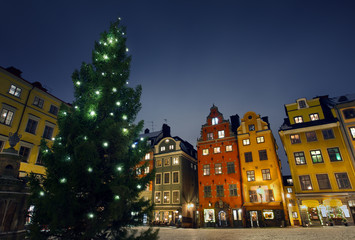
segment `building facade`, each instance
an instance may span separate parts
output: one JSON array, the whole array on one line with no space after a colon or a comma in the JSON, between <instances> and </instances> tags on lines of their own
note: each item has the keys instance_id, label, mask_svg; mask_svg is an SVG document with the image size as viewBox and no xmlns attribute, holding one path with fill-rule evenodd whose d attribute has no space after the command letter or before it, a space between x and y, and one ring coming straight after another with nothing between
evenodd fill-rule
<instances>
[{"instance_id":1,"label":"building facade","mask_svg":"<svg viewBox=\"0 0 355 240\"><path fill-rule=\"evenodd\" d=\"M297 203L299 206L302 224L306 226L349 223L353 223L353 218L350 212L350 204L355 200L355 176L354 165L340 126L340 122L331 106L331 102L327 95L308 100L304 98L299 99L294 103L284 105L287 117L284 122L279 131L280 137L287 155L293 180Z\"/></svg>"},{"instance_id":2,"label":"building facade","mask_svg":"<svg viewBox=\"0 0 355 240\"><path fill-rule=\"evenodd\" d=\"M38 82L31 83L25 80L21 76L21 71L12 67L5 69L0 67L0 122L0 150L10 147L8 141L9 136L16 133L21 136L19 143L14 147L23 158L20 167L20 177L24 177L31 172L41 175L45 174L45 169L41 164L40 143L42 138L51 143L58 131L57 122L57 115L61 105L66 103L52 95Z\"/></svg>"},{"instance_id":3,"label":"building facade","mask_svg":"<svg viewBox=\"0 0 355 240\"><path fill-rule=\"evenodd\" d=\"M213 105L204 125L202 125L201 136L197 143L198 163L199 189L199 201L200 223L201 227L217 226L224 227L243 227L242 199L241 184L240 164L238 152L238 143L234 132L239 125L239 117L236 115L231 117L231 122L224 119L222 114L219 112L217 107Z\"/></svg>"},{"instance_id":4,"label":"building facade","mask_svg":"<svg viewBox=\"0 0 355 240\"><path fill-rule=\"evenodd\" d=\"M287 205L287 208L289 220L289 225L292 226L300 226L301 224L301 220L299 210L295 193L295 189L293 184L293 180L291 176L283 176L283 182L285 198L285 201Z\"/></svg>"},{"instance_id":5,"label":"building facade","mask_svg":"<svg viewBox=\"0 0 355 240\"><path fill-rule=\"evenodd\" d=\"M195 208L198 204L198 184L196 151L192 145L178 137L165 137L158 142L155 146L154 157L155 179L153 185L153 197L155 206L153 212L155 223L161 225L172 225L186 227L195 227L197 223L198 213Z\"/></svg>"},{"instance_id":6,"label":"building facade","mask_svg":"<svg viewBox=\"0 0 355 240\"><path fill-rule=\"evenodd\" d=\"M273 135L271 131L267 117L263 118L253 112L247 112L242 119L240 127L238 129L238 140L242 180L242 189L244 202L243 207L246 212L246 227L276 226L282 226L288 219L286 204L284 199L283 182L281 172L281 163L277 154L277 146Z\"/></svg>"}]
</instances>

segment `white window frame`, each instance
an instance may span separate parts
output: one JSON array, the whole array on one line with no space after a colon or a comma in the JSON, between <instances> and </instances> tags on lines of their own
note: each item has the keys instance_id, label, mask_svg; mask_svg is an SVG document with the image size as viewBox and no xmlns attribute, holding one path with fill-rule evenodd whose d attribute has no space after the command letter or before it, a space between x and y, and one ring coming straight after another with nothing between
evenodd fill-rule
<instances>
[{"instance_id":1,"label":"white window frame","mask_svg":"<svg viewBox=\"0 0 355 240\"><path fill-rule=\"evenodd\" d=\"M212 125L216 125L220 122L219 121L218 117L214 117L213 119L212 117Z\"/></svg>"},{"instance_id":2,"label":"white window frame","mask_svg":"<svg viewBox=\"0 0 355 240\"><path fill-rule=\"evenodd\" d=\"M225 136L224 130L220 130L222 131L218 131L218 138L224 138Z\"/></svg>"},{"instance_id":3,"label":"white window frame","mask_svg":"<svg viewBox=\"0 0 355 240\"><path fill-rule=\"evenodd\" d=\"M161 146L160 149L161 152L166 150L165 146Z\"/></svg>"},{"instance_id":4,"label":"white window frame","mask_svg":"<svg viewBox=\"0 0 355 240\"><path fill-rule=\"evenodd\" d=\"M163 175L162 181L163 185L170 185L171 183L171 172L163 172L162 177ZM168 183L165 182L165 175L168 174Z\"/></svg>"},{"instance_id":5,"label":"white window frame","mask_svg":"<svg viewBox=\"0 0 355 240\"><path fill-rule=\"evenodd\" d=\"M180 202L180 191L178 190L173 190L172 193L172 204L179 204ZM174 201L174 193L177 193L178 194L178 198L177 201Z\"/></svg>"},{"instance_id":6,"label":"white window frame","mask_svg":"<svg viewBox=\"0 0 355 240\"><path fill-rule=\"evenodd\" d=\"M2 114L4 109L7 110L6 118L4 118L4 123L1 123L7 126L11 126L13 122L16 111L16 108L11 106L4 103L2 105L0 114ZM11 118L8 125L6 122L7 122L8 112L12 112L12 114Z\"/></svg>"},{"instance_id":7,"label":"white window frame","mask_svg":"<svg viewBox=\"0 0 355 240\"><path fill-rule=\"evenodd\" d=\"M173 157L172 160L172 164L175 165L179 165L179 157Z\"/></svg>"},{"instance_id":8,"label":"white window frame","mask_svg":"<svg viewBox=\"0 0 355 240\"><path fill-rule=\"evenodd\" d=\"M154 198L154 203L159 204L161 204L161 191L155 191ZM158 201L156 200L159 199ZM157 196L158 195L160 196Z\"/></svg>"},{"instance_id":9,"label":"white window frame","mask_svg":"<svg viewBox=\"0 0 355 240\"><path fill-rule=\"evenodd\" d=\"M20 98L22 92L22 88L15 86L17 85L12 84L11 85L8 92L10 95ZM13 92L10 91L12 90ZM13 88L14 86L14 90ZM21 91L18 91L19 90Z\"/></svg>"},{"instance_id":10,"label":"white window frame","mask_svg":"<svg viewBox=\"0 0 355 240\"><path fill-rule=\"evenodd\" d=\"M172 184L179 184L180 182L180 172L178 171L173 171L172 174ZM178 182L174 182L174 173L177 173L178 175Z\"/></svg>"},{"instance_id":11,"label":"white window frame","mask_svg":"<svg viewBox=\"0 0 355 240\"><path fill-rule=\"evenodd\" d=\"M156 173L155 180L154 178L155 182L155 185L162 185L163 180L162 177L162 173ZM160 183L158 183L156 182L157 178L157 175L160 175Z\"/></svg>"},{"instance_id":12,"label":"white window frame","mask_svg":"<svg viewBox=\"0 0 355 240\"><path fill-rule=\"evenodd\" d=\"M170 191L163 191L163 204L170 204ZM165 197L165 193L168 193L168 197L166 199Z\"/></svg>"},{"instance_id":13,"label":"white window frame","mask_svg":"<svg viewBox=\"0 0 355 240\"><path fill-rule=\"evenodd\" d=\"M244 146L249 145L250 145L250 139L249 138L247 139L243 139L242 141Z\"/></svg>"}]
</instances>

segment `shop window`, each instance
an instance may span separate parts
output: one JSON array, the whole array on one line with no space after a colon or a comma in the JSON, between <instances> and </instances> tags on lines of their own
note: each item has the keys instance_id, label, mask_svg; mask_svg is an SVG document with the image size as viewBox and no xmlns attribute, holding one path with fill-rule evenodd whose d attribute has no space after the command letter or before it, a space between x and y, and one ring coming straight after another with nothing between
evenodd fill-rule
<instances>
[{"instance_id":1,"label":"shop window","mask_svg":"<svg viewBox=\"0 0 355 240\"><path fill-rule=\"evenodd\" d=\"M270 169L262 169L262 174L263 180L271 180L271 178Z\"/></svg>"},{"instance_id":2,"label":"shop window","mask_svg":"<svg viewBox=\"0 0 355 240\"><path fill-rule=\"evenodd\" d=\"M216 187L217 193L217 197L224 197L224 189L223 185L217 185Z\"/></svg>"},{"instance_id":3,"label":"shop window","mask_svg":"<svg viewBox=\"0 0 355 240\"><path fill-rule=\"evenodd\" d=\"M9 90L8 93L14 96L19 97L21 96L22 89L14 85L11 85Z\"/></svg>"},{"instance_id":4,"label":"shop window","mask_svg":"<svg viewBox=\"0 0 355 240\"><path fill-rule=\"evenodd\" d=\"M316 174L316 176L319 188L321 190L331 189L331 185L329 179L328 174Z\"/></svg>"},{"instance_id":5,"label":"shop window","mask_svg":"<svg viewBox=\"0 0 355 240\"><path fill-rule=\"evenodd\" d=\"M173 191L172 192L172 203L174 204L178 204L180 203L180 199L179 195L180 197L180 192L177 190Z\"/></svg>"},{"instance_id":6,"label":"shop window","mask_svg":"<svg viewBox=\"0 0 355 240\"><path fill-rule=\"evenodd\" d=\"M225 136L224 130L220 130L222 131L218 131L218 138L224 138Z\"/></svg>"},{"instance_id":7,"label":"shop window","mask_svg":"<svg viewBox=\"0 0 355 240\"><path fill-rule=\"evenodd\" d=\"M331 162L342 161L342 159L340 153L339 148L335 147L336 148L329 148L327 149L329 157Z\"/></svg>"},{"instance_id":8,"label":"shop window","mask_svg":"<svg viewBox=\"0 0 355 240\"><path fill-rule=\"evenodd\" d=\"M54 114L52 115L57 115L58 113L58 107L57 107L53 105L51 105L50 108L49 113Z\"/></svg>"},{"instance_id":9,"label":"shop window","mask_svg":"<svg viewBox=\"0 0 355 240\"><path fill-rule=\"evenodd\" d=\"M215 213L214 209L204 209L204 219L205 223L211 222L215 222Z\"/></svg>"},{"instance_id":10,"label":"shop window","mask_svg":"<svg viewBox=\"0 0 355 240\"><path fill-rule=\"evenodd\" d=\"M319 116L318 113L313 113L309 115L311 121L315 121L319 120Z\"/></svg>"},{"instance_id":11,"label":"shop window","mask_svg":"<svg viewBox=\"0 0 355 240\"><path fill-rule=\"evenodd\" d=\"M310 131L312 132L307 132L305 133L307 141L308 142L312 142L317 141L317 139L316 132L314 131Z\"/></svg>"},{"instance_id":12,"label":"shop window","mask_svg":"<svg viewBox=\"0 0 355 240\"><path fill-rule=\"evenodd\" d=\"M155 179L155 183L156 185L160 185L161 183L161 175L162 177L161 173L157 173Z\"/></svg>"},{"instance_id":13,"label":"shop window","mask_svg":"<svg viewBox=\"0 0 355 240\"><path fill-rule=\"evenodd\" d=\"M215 155L216 154L221 152L220 147L215 147L214 150Z\"/></svg>"},{"instance_id":14,"label":"shop window","mask_svg":"<svg viewBox=\"0 0 355 240\"><path fill-rule=\"evenodd\" d=\"M228 174L235 173L235 167L234 162L227 162L227 172Z\"/></svg>"},{"instance_id":15,"label":"shop window","mask_svg":"<svg viewBox=\"0 0 355 240\"><path fill-rule=\"evenodd\" d=\"M243 139L243 144L244 146L249 145L250 145L250 139Z\"/></svg>"},{"instance_id":16,"label":"shop window","mask_svg":"<svg viewBox=\"0 0 355 240\"><path fill-rule=\"evenodd\" d=\"M227 145L226 148L226 152L229 152L233 150L232 147L232 145Z\"/></svg>"},{"instance_id":17,"label":"shop window","mask_svg":"<svg viewBox=\"0 0 355 240\"><path fill-rule=\"evenodd\" d=\"M265 141L263 136L259 136L261 137L257 137L257 143L264 143Z\"/></svg>"},{"instance_id":18,"label":"shop window","mask_svg":"<svg viewBox=\"0 0 355 240\"><path fill-rule=\"evenodd\" d=\"M321 150L311 150L310 152L311 158L313 163L323 163L323 159L322 157Z\"/></svg>"},{"instance_id":19,"label":"shop window","mask_svg":"<svg viewBox=\"0 0 355 240\"><path fill-rule=\"evenodd\" d=\"M207 133L207 140L213 140L213 133Z\"/></svg>"},{"instance_id":20,"label":"shop window","mask_svg":"<svg viewBox=\"0 0 355 240\"><path fill-rule=\"evenodd\" d=\"M247 178L248 182L255 181L255 174L254 170L250 170L252 171L247 171L246 174L247 174Z\"/></svg>"},{"instance_id":21,"label":"shop window","mask_svg":"<svg viewBox=\"0 0 355 240\"><path fill-rule=\"evenodd\" d=\"M212 117L212 125L216 125L220 122L219 121L218 117L214 117L213 119Z\"/></svg>"},{"instance_id":22,"label":"shop window","mask_svg":"<svg viewBox=\"0 0 355 240\"><path fill-rule=\"evenodd\" d=\"M302 165L306 164L306 160L305 157L304 152L294 152L295 161L296 165Z\"/></svg>"},{"instance_id":23,"label":"shop window","mask_svg":"<svg viewBox=\"0 0 355 240\"><path fill-rule=\"evenodd\" d=\"M311 180L309 175L303 175L299 176L299 177L301 188L304 192L305 191L313 190L312 183L311 185Z\"/></svg>"},{"instance_id":24,"label":"shop window","mask_svg":"<svg viewBox=\"0 0 355 240\"><path fill-rule=\"evenodd\" d=\"M23 146L21 146L19 150L19 155L22 156L22 161L24 162L28 162L31 149L27 147Z\"/></svg>"},{"instance_id":25,"label":"shop window","mask_svg":"<svg viewBox=\"0 0 355 240\"><path fill-rule=\"evenodd\" d=\"M298 134L291 134L290 137L291 144L294 144L301 143L300 135Z\"/></svg>"},{"instance_id":26,"label":"shop window","mask_svg":"<svg viewBox=\"0 0 355 240\"><path fill-rule=\"evenodd\" d=\"M335 173L336 180L338 185L339 189L351 189L351 186L347 173L343 172L345 173Z\"/></svg>"},{"instance_id":27,"label":"shop window","mask_svg":"<svg viewBox=\"0 0 355 240\"><path fill-rule=\"evenodd\" d=\"M257 195L256 190L249 190L250 203L251 202L258 202L258 198Z\"/></svg>"},{"instance_id":28,"label":"shop window","mask_svg":"<svg viewBox=\"0 0 355 240\"><path fill-rule=\"evenodd\" d=\"M350 127L349 130L353 140L355 140L355 127Z\"/></svg>"},{"instance_id":29,"label":"shop window","mask_svg":"<svg viewBox=\"0 0 355 240\"><path fill-rule=\"evenodd\" d=\"M230 196L238 196L237 191L237 185L235 184L230 184L229 186Z\"/></svg>"},{"instance_id":30,"label":"shop window","mask_svg":"<svg viewBox=\"0 0 355 240\"><path fill-rule=\"evenodd\" d=\"M172 183L175 184L179 183L179 173L180 172L176 171L172 173L172 177L173 177Z\"/></svg>"},{"instance_id":31,"label":"shop window","mask_svg":"<svg viewBox=\"0 0 355 240\"><path fill-rule=\"evenodd\" d=\"M0 119L0 123L10 126L13 120L14 116L14 111L9 110L11 109L3 108L1 111Z\"/></svg>"},{"instance_id":32,"label":"shop window","mask_svg":"<svg viewBox=\"0 0 355 240\"><path fill-rule=\"evenodd\" d=\"M294 117L294 120L296 124L301 123L303 123L303 117L301 116L298 116Z\"/></svg>"},{"instance_id":33,"label":"shop window","mask_svg":"<svg viewBox=\"0 0 355 240\"><path fill-rule=\"evenodd\" d=\"M268 160L267 151L265 150L259 150L259 157L260 161L264 160Z\"/></svg>"},{"instance_id":34,"label":"shop window","mask_svg":"<svg viewBox=\"0 0 355 240\"><path fill-rule=\"evenodd\" d=\"M209 153L209 149L203 149L203 153L202 151L203 155L208 155Z\"/></svg>"},{"instance_id":35,"label":"shop window","mask_svg":"<svg viewBox=\"0 0 355 240\"><path fill-rule=\"evenodd\" d=\"M163 194L163 204L169 204L170 202L170 191L164 191Z\"/></svg>"},{"instance_id":36,"label":"shop window","mask_svg":"<svg viewBox=\"0 0 355 240\"><path fill-rule=\"evenodd\" d=\"M211 186L204 186L204 196L205 198L212 197L211 190Z\"/></svg>"},{"instance_id":37,"label":"shop window","mask_svg":"<svg viewBox=\"0 0 355 240\"><path fill-rule=\"evenodd\" d=\"M209 164L207 165L203 165L203 175L205 176L210 175L210 165Z\"/></svg>"},{"instance_id":38,"label":"shop window","mask_svg":"<svg viewBox=\"0 0 355 240\"><path fill-rule=\"evenodd\" d=\"M38 108L43 108L44 102L44 100L36 96L34 99L33 104L35 106L40 107Z\"/></svg>"},{"instance_id":39,"label":"shop window","mask_svg":"<svg viewBox=\"0 0 355 240\"><path fill-rule=\"evenodd\" d=\"M349 109L347 109L343 110L344 118L347 119L351 119L355 118L355 109L351 108Z\"/></svg>"},{"instance_id":40,"label":"shop window","mask_svg":"<svg viewBox=\"0 0 355 240\"><path fill-rule=\"evenodd\" d=\"M215 166L215 174L222 174L222 164L220 163L216 163Z\"/></svg>"},{"instance_id":41,"label":"shop window","mask_svg":"<svg viewBox=\"0 0 355 240\"><path fill-rule=\"evenodd\" d=\"M274 219L274 214L273 210L263 210L263 215L264 219L271 219L269 220Z\"/></svg>"},{"instance_id":42,"label":"shop window","mask_svg":"<svg viewBox=\"0 0 355 240\"><path fill-rule=\"evenodd\" d=\"M155 196L154 201L156 204L160 204L161 202L161 193L162 192L158 191L156 193L155 191Z\"/></svg>"},{"instance_id":43,"label":"shop window","mask_svg":"<svg viewBox=\"0 0 355 240\"><path fill-rule=\"evenodd\" d=\"M170 184L170 172L166 172L163 174L164 178L164 184Z\"/></svg>"},{"instance_id":44,"label":"shop window","mask_svg":"<svg viewBox=\"0 0 355 240\"><path fill-rule=\"evenodd\" d=\"M332 129L324 129L326 130L322 130L322 132L324 140L330 139L334 139L335 137Z\"/></svg>"},{"instance_id":45,"label":"shop window","mask_svg":"<svg viewBox=\"0 0 355 240\"><path fill-rule=\"evenodd\" d=\"M252 156L252 152L245 152L244 154L245 158L245 162L252 162L253 161Z\"/></svg>"}]
</instances>

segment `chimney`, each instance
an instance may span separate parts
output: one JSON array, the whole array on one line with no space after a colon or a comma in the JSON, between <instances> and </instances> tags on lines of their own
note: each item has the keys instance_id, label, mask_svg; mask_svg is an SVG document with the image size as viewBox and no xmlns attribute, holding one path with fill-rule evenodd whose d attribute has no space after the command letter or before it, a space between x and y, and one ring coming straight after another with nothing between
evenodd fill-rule
<instances>
[{"instance_id":1,"label":"chimney","mask_svg":"<svg viewBox=\"0 0 355 240\"><path fill-rule=\"evenodd\" d=\"M144 134L148 134L150 132L148 128L146 128L144 132Z\"/></svg>"},{"instance_id":2,"label":"chimney","mask_svg":"<svg viewBox=\"0 0 355 240\"><path fill-rule=\"evenodd\" d=\"M170 137L171 136L170 133L170 128L167 124L163 124L162 129L163 133L163 137Z\"/></svg>"},{"instance_id":3,"label":"chimney","mask_svg":"<svg viewBox=\"0 0 355 240\"><path fill-rule=\"evenodd\" d=\"M231 124L231 128L232 132L236 133L237 131L237 129L240 125L240 118L238 114L230 116Z\"/></svg>"}]
</instances>

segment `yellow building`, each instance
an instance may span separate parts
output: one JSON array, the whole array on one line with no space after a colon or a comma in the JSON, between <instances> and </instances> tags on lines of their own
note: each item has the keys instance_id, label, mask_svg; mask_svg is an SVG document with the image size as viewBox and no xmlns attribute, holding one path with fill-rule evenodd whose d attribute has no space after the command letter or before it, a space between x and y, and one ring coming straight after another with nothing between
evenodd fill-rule
<instances>
[{"instance_id":1,"label":"yellow building","mask_svg":"<svg viewBox=\"0 0 355 240\"><path fill-rule=\"evenodd\" d=\"M267 226L280 226L285 223L288 219L286 204L284 200L283 185L281 171L281 164L277 154L277 146L268 122L267 117L263 118L253 112L247 112L242 119L240 127L237 128L239 150L243 188L242 186L244 202L243 207L246 212L246 227Z\"/></svg>"},{"instance_id":2,"label":"yellow building","mask_svg":"<svg viewBox=\"0 0 355 240\"><path fill-rule=\"evenodd\" d=\"M291 176L283 176L283 182L285 198L285 202L287 206L287 210L289 218L289 222L291 226L297 226L301 225L301 218L299 213L299 209L295 193L295 189L293 184L293 180Z\"/></svg>"},{"instance_id":3,"label":"yellow building","mask_svg":"<svg viewBox=\"0 0 355 240\"><path fill-rule=\"evenodd\" d=\"M24 177L31 172L42 175L45 174L45 168L42 166L39 151L40 140L43 138L51 142L53 137L57 134L58 130L57 123L57 116L60 106L64 102L49 93L39 82L30 83L21 77L21 71L12 67L5 69L0 67L0 119L0 151L10 147L8 140L9 136L16 133L21 136L19 143L14 147L23 157L23 161L20 166L20 177Z\"/></svg>"},{"instance_id":4,"label":"yellow building","mask_svg":"<svg viewBox=\"0 0 355 240\"><path fill-rule=\"evenodd\" d=\"M294 184L295 192L303 225L313 225L342 224L342 220L353 223L353 218L350 213L349 202L354 201L355 197L355 178L354 167L340 127L340 123L336 117L335 112L330 106L331 101L326 95L308 100L304 98L299 99L294 103L285 105L285 109L287 116L279 131L280 137L287 155Z\"/></svg>"}]
</instances>

